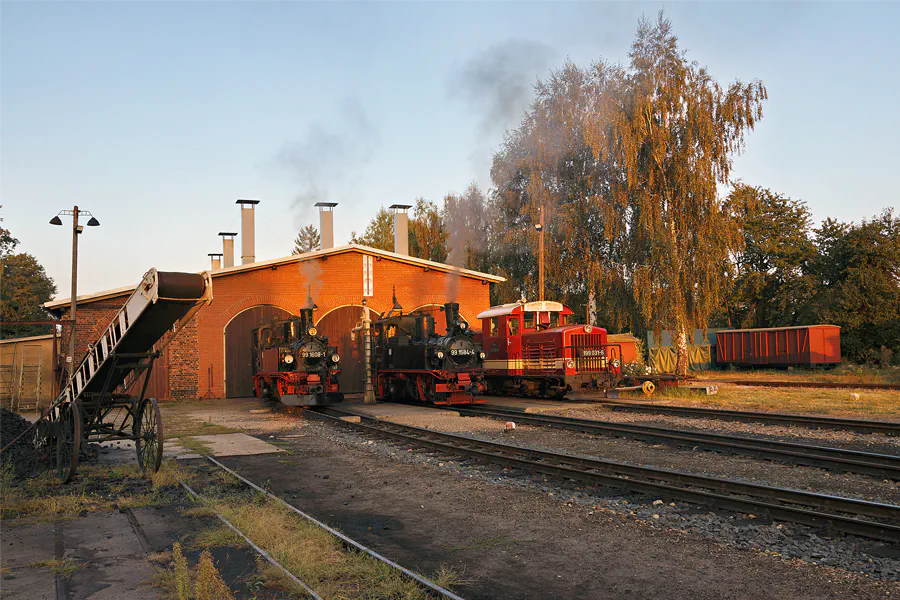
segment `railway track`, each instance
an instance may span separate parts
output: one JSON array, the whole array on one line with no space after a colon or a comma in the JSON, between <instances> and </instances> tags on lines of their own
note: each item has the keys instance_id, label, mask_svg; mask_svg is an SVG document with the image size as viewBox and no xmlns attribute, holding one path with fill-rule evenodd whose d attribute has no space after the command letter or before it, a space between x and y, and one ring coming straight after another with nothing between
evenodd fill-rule
<instances>
[{"instance_id":1,"label":"railway track","mask_svg":"<svg viewBox=\"0 0 900 600\"><path fill-rule=\"evenodd\" d=\"M719 451L844 472L863 474L900 481L900 456L872 453L738 436L733 436L642 425L607 422L550 415L535 414L484 405L470 407L466 406L454 406L451 410L464 414L500 418L524 423L562 428L584 432L662 443L678 447L701 448L705 450Z\"/></svg>"},{"instance_id":2,"label":"railway track","mask_svg":"<svg viewBox=\"0 0 900 600\"><path fill-rule=\"evenodd\" d=\"M865 537L900 542L900 506L879 503L728 480L546 451L482 440L379 420L335 408L320 408L310 413L318 418L371 435L381 436L408 444L427 447L443 452L576 481L596 484L667 499L693 503L742 513L763 514L775 519L816 527L823 527ZM341 419L356 416L359 422Z\"/></svg>"},{"instance_id":3,"label":"railway track","mask_svg":"<svg viewBox=\"0 0 900 600\"><path fill-rule=\"evenodd\" d=\"M679 416L707 418L797 426L816 429L829 429L867 433L878 433L895 436L900 434L900 423L885 421L876 421L778 413L741 411L641 403L620 400L594 399L590 402L606 405L613 410L675 415Z\"/></svg>"},{"instance_id":4,"label":"railway track","mask_svg":"<svg viewBox=\"0 0 900 600\"><path fill-rule=\"evenodd\" d=\"M307 521L335 536L346 549L364 553L383 563L389 567L398 571L405 577L414 581L425 588L426 592L434 598L443 598L451 600L463 600L463 598L440 586L428 579L396 563L320 521L298 509L277 496L257 485L250 480L208 455L207 459L214 469L218 469L228 473L250 488L288 509ZM259 547L249 538L221 515L216 513L217 518L243 538L261 556L283 572L303 589L309 597L315 600L322 600L316 592ZM183 481L179 481L192 497L202 500L202 496Z\"/></svg>"}]
</instances>

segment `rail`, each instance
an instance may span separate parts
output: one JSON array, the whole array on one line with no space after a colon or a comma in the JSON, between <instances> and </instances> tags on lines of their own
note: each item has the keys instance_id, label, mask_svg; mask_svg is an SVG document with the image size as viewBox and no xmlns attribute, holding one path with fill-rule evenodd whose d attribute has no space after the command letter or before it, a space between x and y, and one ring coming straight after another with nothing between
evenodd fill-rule
<instances>
[{"instance_id":1,"label":"rail","mask_svg":"<svg viewBox=\"0 0 900 600\"><path fill-rule=\"evenodd\" d=\"M777 413L741 411L655 404L650 404L616 400L577 398L605 405L613 410L676 415L681 416L755 422L822 429L830 429L890 435L900 435L900 422L878 421Z\"/></svg>"},{"instance_id":2,"label":"rail","mask_svg":"<svg viewBox=\"0 0 900 600\"><path fill-rule=\"evenodd\" d=\"M844 472L863 474L900 481L900 456L882 454L745 437L716 434L642 425L609 422L550 415L539 415L487 405L475 407L452 407L458 413L514 420L519 422L656 442L715 451L726 451L734 454L745 455Z\"/></svg>"}]
</instances>

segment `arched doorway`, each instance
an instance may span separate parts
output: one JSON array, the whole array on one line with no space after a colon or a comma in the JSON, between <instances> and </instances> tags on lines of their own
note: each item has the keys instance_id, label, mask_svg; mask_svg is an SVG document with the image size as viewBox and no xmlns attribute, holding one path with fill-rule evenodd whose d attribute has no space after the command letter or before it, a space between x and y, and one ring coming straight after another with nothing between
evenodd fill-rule
<instances>
[{"instance_id":1,"label":"arched doorway","mask_svg":"<svg viewBox=\"0 0 900 600\"><path fill-rule=\"evenodd\" d=\"M336 346L341 359L340 363L342 372L339 377L340 392L345 393L358 393L364 391L365 368L363 350L362 345L352 340L351 331L361 318L362 306L349 305L337 308L325 314L318 320L317 325L320 334L328 337L329 345Z\"/></svg>"},{"instance_id":2,"label":"arched doorway","mask_svg":"<svg viewBox=\"0 0 900 600\"><path fill-rule=\"evenodd\" d=\"M270 305L262 305L249 308L238 314L226 325L224 333L225 341L225 382L226 398L253 396L252 363L252 330L264 322L276 319L284 319L290 317L291 313L278 307Z\"/></svg>"}]
</instances>

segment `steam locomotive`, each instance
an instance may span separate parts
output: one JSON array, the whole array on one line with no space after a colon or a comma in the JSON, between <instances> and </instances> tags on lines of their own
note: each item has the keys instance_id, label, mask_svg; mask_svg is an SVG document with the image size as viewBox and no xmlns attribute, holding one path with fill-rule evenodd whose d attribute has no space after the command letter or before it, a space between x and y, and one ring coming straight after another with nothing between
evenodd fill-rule
<instances>
[{"instance_id":1,"label":"steam locomotive","mask_svg":"<svg viewBox=\"0 0 900 600\"><path fill-rule=\"evenodd\" d=\"M483 362L485 357L467 323L459 314L459 304L454 302L444 304L442 308L446 318L447 333L441 336L435 332L435 319L431 314L415 312L405 315L395 298L393 307L372 324L373 348L372 356L376 395L381 399L407 399L440 405L485 402L474 397L486 390L484 379Z\"/></svg>"},{"instance_id":2,"label":"steam locomotive","mask_svg":"<svg viewBox=\"0 0 900 600\"><path fill-rule=\"evenodd\" d=\"M622 345L608 343L606 330L599 327L571 323L573 311L560 303L548 301L530 302L521 301L492 307L477 316L483 323L479 341L486 352L485 369L488 392L494 394L505 393L540 397L563 398L568 391L584 388L608 390L618 388L623 384L635 384L647 393L652 393L656 384L639 377L626 377L622 370Z\"/></svg>"},{"instance_id":3,"label":"steam locomotive","mask_svg":"<svg viewBox=\"0 0 900 600\"><path fill-rule=\"evenodd\" d=\"M314 305L310 302L308 307L301 309L298 317L270 322L253 330L253 370L254 392L257 397L271 397L288 406L323 406L343 401L343 394L339 392L338 377L340 370L340 357L335 346L329 346L327 337L319 335L313 319Z\"/></svg>"}]
</instances>

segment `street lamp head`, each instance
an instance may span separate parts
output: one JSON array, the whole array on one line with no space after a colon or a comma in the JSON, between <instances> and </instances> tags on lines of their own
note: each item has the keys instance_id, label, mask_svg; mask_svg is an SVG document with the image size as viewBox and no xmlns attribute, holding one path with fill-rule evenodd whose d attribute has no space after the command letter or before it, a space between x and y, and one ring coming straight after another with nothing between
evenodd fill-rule
<instances>
[{"instance_id":1,"label":"street lamp head","mask_svg":"<svg viewBox=\"0 0 900 600\"><path fill-rule=\"evenodd\" d=\"M59 217L58 215L52 218L49 222L52 225L60 226L63 225L62 221Z\"/></svg>"},{"instance_id":2,"label":"street lamp head","mask_svg":"<svg viewBox=\"0 0 900 600\"><path fill-rule=\"evenodd\" d=\"M88 226L93 226L91 227L99 226L100 224L98 220L95 217L91 216L91 217L87 223Z\"/></svg>"}]
</instances>

